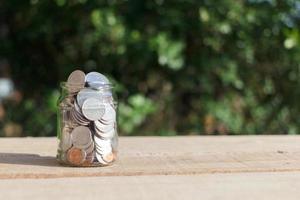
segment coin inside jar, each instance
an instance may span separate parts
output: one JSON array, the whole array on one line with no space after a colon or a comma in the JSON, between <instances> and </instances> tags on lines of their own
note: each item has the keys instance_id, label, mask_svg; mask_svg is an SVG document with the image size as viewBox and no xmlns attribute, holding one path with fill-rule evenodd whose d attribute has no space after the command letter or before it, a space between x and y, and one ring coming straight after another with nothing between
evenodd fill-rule
<instances>
[{"instance_id":1,"label":"coin inside jar","mask_svg":"<svg viewBox=\"0 0 300 200\"><path fill-rule=\"evenodd\" d=\"M99 120L104 114L105 112L105 107L101 101L97 99L93 98L88 98L90 99L85 100L82 106L82 112L85 117L90 120L93 121Z\"/></svg>"},{"instance_id":2,"label":"coin inside jar","mask_svg":"<svg viewBox=\"0 0 300 200\"><path fill-rule=\"evenodd\" d=\"M107 103L105 103L105 112L104 114L100 120L105 124L112 123L114 122L116 118L116 114L115 110L112 106L111 104Z\"/></svg>"},{"instance_id":3,"label":"coin inside jar","mask_svg":"<svg viewBox=\"0 0 300 200\"><path fill-rule=\"evenodd\" d=\"M84 126L78 126L72 131L71 136L72 141L74 146L81 149L84 149L90 146L92 142L93 142L91 133L90 129Z\"/></svg>"},{"instance_id":4,"label":"coin inside jar","mask_svg":"<svg viewBox=\"0 0 300 200\"><path fill-rule=\"evenodd\" d=\"M103 154L108 154L106 153L112 152L112 147L111 140L107 140L100 138L95 135L94 134L94 138L96 150L97 153L102 155Z\"/></svg>"},{"instance_id":5,"label":"coin inside jar","mask_svg":"<svg viewBox=\"0 0 300 200\"><path fill-rule=\"evenodd\" d=\"M103 160L109 163L113 161L114 159L114 154L111 152L102 156Z\"/></svg>"},{"instance_id":6,"label":"coin inside jar","mask_svg":"<svg viewBox=\"0 0 300 200\"><path fill-rule=\"evenodd\" d=\"M77 147L72 147L72 148L68 150L67 154L67 158L68 162L69 162L74 165L79 165L83 163L85 161L86 157L86 153L81 149L75 148Z\"/></svg>"}]
</instances>

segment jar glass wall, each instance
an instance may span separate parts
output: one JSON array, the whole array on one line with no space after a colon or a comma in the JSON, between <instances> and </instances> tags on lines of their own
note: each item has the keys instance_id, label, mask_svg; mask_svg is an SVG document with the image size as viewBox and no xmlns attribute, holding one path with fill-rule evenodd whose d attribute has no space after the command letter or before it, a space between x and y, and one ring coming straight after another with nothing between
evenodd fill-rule
<instances>
[{"instance_id":1,"label":"jar glass wall","mask_svg":"<svg viewBox=\"0 0 300 200\"><path fill-rule=\"evenodd\" d=\"M61 83L61 95L58 101L57 128L57 134L59 142L57 153L57 158L60 163L72 166L104 166L112 164L117 158L118 139L117 126L117 105L111 84L107 82L99 84L96 80L92 79L96 82L86 82L87 78L84 79L85 83L77 83L68 80L73 79L81 79L76 77L71 77L74 72L73 72L66 83Z\"/></svg>"}]
</instances>

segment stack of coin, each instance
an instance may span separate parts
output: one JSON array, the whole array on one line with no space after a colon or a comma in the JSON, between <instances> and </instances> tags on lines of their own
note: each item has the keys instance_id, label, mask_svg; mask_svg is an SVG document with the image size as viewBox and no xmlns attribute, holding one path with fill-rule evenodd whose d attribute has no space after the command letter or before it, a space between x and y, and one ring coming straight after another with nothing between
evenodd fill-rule
<instances>
[{"instance_id":1,"label":"stack of coin","mask_svg":"<svg viewBox=\"0 0 300 200\"><path fill-rule=\"evenodd\" d=\"M111 89L109 80L103 75L97 72L91 72L86 75L81 70L77 70L71 73L65 85L68 93L60 103L60 109L64 109L63 113L60 143L60 159L62 161L75 166L103 165L107 165L111 163L115 160L116 142L117 133L116 128L116 108Z\"/></svg>"}]
</instances>

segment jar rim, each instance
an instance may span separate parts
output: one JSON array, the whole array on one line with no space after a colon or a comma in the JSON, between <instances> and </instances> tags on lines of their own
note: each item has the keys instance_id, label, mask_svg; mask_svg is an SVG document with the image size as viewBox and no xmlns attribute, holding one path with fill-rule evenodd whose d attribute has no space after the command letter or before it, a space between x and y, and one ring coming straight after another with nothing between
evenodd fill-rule
<instances>
[{"instance_id":1,"label":"jar rim","mask_svg":"<svg viewBox=\"0 0 300 200\"><path fill-rule=\"evenodd\" d=\"M82 87L81 84L71 84L71 85L64 81L65 82L60 82L60 87L65 89L69 89L68 88L73 86L76 87L89 88L85 86ZM102 84L104 85L100 87L99 90L104 89L110 89L114 88L114 85L110 83L105 83L107 84Z\"/></svg>"}]
</instances>

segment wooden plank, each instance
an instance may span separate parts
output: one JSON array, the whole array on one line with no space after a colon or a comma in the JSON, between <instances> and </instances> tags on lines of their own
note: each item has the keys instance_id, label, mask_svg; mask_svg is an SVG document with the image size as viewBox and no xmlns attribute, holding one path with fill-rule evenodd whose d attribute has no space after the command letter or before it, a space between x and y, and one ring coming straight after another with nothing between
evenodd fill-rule
<instances>
[{"instance_id":1,"label":"wooden plank","mask_svg":"<svg viewBox=\"0 0 300 200\"><path fill-rule=\"evenodd\" d=\"M275 173L245 173L223 174L179 175L172 175L166 176L162 175L152 176L124 176L102 177L67 178L49 179L9 179L0 181L0 198L8 200L13 199L62 199L83 200L94 199L117 200L146 200L157 199L164 200L168 199L173 200L207 199L212 200L230 200L237 199L248 200L259 199L282 200L298 200L300 196L299 190L300 186L300 172L277 172Z\"/></svg>"},{"instance_id":2,"label":"wooden plank","mask_svg":"<svg viewBox=\"0 0 300 200\"><path fill-rule=\"evenodd\" d=\"M155 175L191 175L213 173L265 172L287 172L291 171L295 172L300 171L300 136L230 136L206 137L189 136L185 137L120 137L120 159L115 165L107 167L98 168L80 168L62 167L55 161L56 147L57 143L55 138L0 138L0 178L4 179L19 178L47 178L70 177L122 176Z\"/></svg>"}]
</instances>

